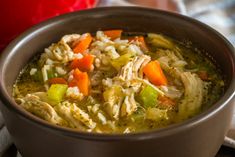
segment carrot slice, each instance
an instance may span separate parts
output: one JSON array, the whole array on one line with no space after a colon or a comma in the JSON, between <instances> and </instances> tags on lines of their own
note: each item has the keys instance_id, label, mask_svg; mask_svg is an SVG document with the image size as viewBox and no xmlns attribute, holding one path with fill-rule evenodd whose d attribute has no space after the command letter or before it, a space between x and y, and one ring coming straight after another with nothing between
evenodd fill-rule
<instances>
[{"instance_id":1,"label":"carrot slice","mask_svg":"<svg viewBox=\"0 0 235 157\"><path fill-rule=\"evenodd\" d=\"M132 37L133 38L128 38L129 41L138 41L140 44L140 48L145 51L148 51L148 48L145 42L145 40L143 36L135 36L134 38Z\"/></svg>"},{"instance_id":2,"label":"carrot slice","mask_svg":"<svg viewBox=\"0 0 235 157\"><path fill-rule=\"evenodd\" d=\"M74 78L69 82L69 87L73 87L77 86L79 88L80 92L84 94L84 96L87 96L89 92L89 88L90 84L89 76L88 76L87 72L82 72L78 69L75 69L73 74Z\"/></svg>"},{"instance_id":3,"label":"carrot slice","mask_svg":"<svg viewBox=\"0 0 235 157\"><path fill-rule=\"evenodd\" d=\"M78 86L78 81L76 79L72 79L68 84L69 87L74 87Z\"/></svg>"},{"instance_id":4,"label":"carrot slice","mask_svg":"<svg viewBox=\"0 0 235 157\"><path fill-rule=\"evenodd\" d=\"M82 73L77 67L75 70L74 68L73 76L75 79L79 79L79 74Z\"/></svg>"},{"instance_id":5,"label":"carrot slice","mask_svg":"<svg viewBox=\"0 0 235 157\"><path fill-rule=\"evenodd\" d=\"M87 72L81 72L83 73L79 74L78 85L79 90L86 96L87 96L89 92L89 88L90 82Z\"/></svg>"},{"instance_id":6,"label":"carrot slice","mask_svg":"<svg viewBox=\"0 0 235 157\"><path fill-rule=\"evenodd\" d=\"M158 61L152 61L148 63L143 69L144 74L145 74L150 81L152 83L157 86L163 85L167 85L167 80L162 70Z\"/></svg>"},{"instance_id":7,"label":"carrot slice","mask_svg":"<svg viewBox=\"0 0 235 157\"><path fill-rule=\"evenodd\" d=\"M67 84L67 81L63 78L52 78L48 80L48 83L51 84Z\"/></svg>"},{"instance_id":8,"label":"carrot slice","mask_svg":"<svg viewBox=\"0 0 235 157\"><path fill-rule=\"evenodd\" d=\"M79 59L74 59L70 64L70 68L73 69L80 67L79 66Z\"/></svg>"},{"instance_id":9,"label":"carrot slice","mask_svg":"<svg viewBox=\"0 0 235 157\"><path fill-rule=\"evenodd\" d=\"M90 33L88 33L84 34L81 38L83 38L77 43L76 44L73 49L74 53L82 53L89 48L90 45L92 41L92 37Z\"/></svg>"},{"instance_id":10,"label":"carrot slice","mask_svg":"<svg viewBox=\"0 0 235 157\"><path fill-rule=\"evenodd\" d=\"M78 68L79 69L82 71L90 71L92 68L93 63L94 59L94 56L87 54L89 55L85 55L83 58L79 59L76 59L71 62L70 67L72 69Z\"/></svg>"},{"instance_id":11,"label":"carrot slice","mask_svg":"<svg viewBox=\"0 0 235 157\"><path fill-rule=\"evenodd\" d=\"M117 38L121 37L122 32L123 31L118 29L116 30L108 30L104 31L104 34L109 37L110 37L111 40L113 40Z\"/></svg>"}]
</instances>

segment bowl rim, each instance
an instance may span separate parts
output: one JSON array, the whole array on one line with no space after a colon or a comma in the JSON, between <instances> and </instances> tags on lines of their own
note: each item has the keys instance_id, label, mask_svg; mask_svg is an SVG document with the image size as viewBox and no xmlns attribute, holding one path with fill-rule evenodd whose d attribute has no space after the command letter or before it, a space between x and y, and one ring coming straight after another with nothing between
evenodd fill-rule
<instances>
[{"instance_id":1,"label":"bowl rim","mask_svg":"<svg viewBox=\"0 0 235 157\"><path fill-rule=\"evenodd\" d=\"M51 131L58 134L82 139L97 140L109 141L110 140L114 141L119 140L143 140L147 139L160 137L167 136L192 128L209 119L214 116L228 104L235 94L235 52L233 47L229 41L222 35L212 28L192 18L182 15L174 13L161 10L133 6L120 7L102 7L78 11L71 13L64 14L50 19L40 23L32 27L24 32L15 39L6 47L2 53L0 60L0 80L3 80L3 74L5 67L4 62L11 58L15 49L20 45L25 43L23 42L41 30L56 24L68 18L82 14L97 12L95 13L111 11L113 12L122 10L128 12L141 11L145 13L149 12L153 14L163 14L170 17L183 20L189 23L192 23L209 31L219 37L230 50L230 61L232 65L233 71L231 83L228 88L225 92L223 96L211 107L202 113L181 123L171 125L165 128L143 132L138 133L122 134L107 134L93 133L83 132L73 129L58 126L54 125L35 116L29 113L17 105L12 97L8 94L5 86L4 85L3 81L0 81L0 103L2 100L2 105L4 104L7 108L14 112L17 116L26 120L32 124L34 124L41 128Z\"/></svg>"}]
</instances>

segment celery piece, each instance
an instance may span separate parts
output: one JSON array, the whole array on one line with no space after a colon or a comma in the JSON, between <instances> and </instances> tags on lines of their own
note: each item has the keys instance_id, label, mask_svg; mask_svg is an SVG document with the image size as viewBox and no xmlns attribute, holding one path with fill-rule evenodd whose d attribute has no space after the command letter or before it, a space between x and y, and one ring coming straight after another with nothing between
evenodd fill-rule
<instances>
[{"instance_id":1,"label":"celery piece","mask_svg":"<svg viewBox=\"0 0 235 157\"><path fill-rule=\"evenodd\" d=\"M149 33L148 35L148 39L150 40L149 42L154 46L158 47L158 48L173 49L174 47L174 46L173 42L169 40L165 37L159 34Z\"/></svg>"},{"instance_id":2,"label":"celery piece","mask_svg":"<svg viewBox=\"0 0 235 157\"><path fill-rule=\"evenodd\" d=\"M143 88L139 95L139 99L144 107L146 108L151 107L155 107L157 105L157 101L158 93L154 88L150 86L145 86L147 87Z\"/></svg>"},{"instance_id":3,"label":"celery piece","mask_svg":"<svg viewBox=\"0 0 235 157\"><path fill-rule=\"evenodd\" d=\"M57 77L56 76L55 73L56 75L55 69L49 69L51 70L47 70L48 79L53 78Z\"/></svg>"},{"instance_id":4,"label":"celery piece","mask_svg":"<svg viewBox=\"0 0 235 157\"><path fill-rule=\"evenodd\" d=\"M132 59L131 58L133 55L129 53L125 53L127 54L122 55L116 59L111 60L111 63L113 67L117 70L118 70L128 62Z\"/></svg>"},{"instance_id":5,"label":"celery piece","mask_svg":"<svg viewBox=\"0 0 235 157\"><path fill-rule=\"evenodd\" d=\"M43 82L43 78L42 73L41 71L37 71L34 75L32 75L33 80L39 82Z\"/></svg>"},{"instance_id":6,"label":"celery piece","mask_svg":"<svg viewBox=\"0 0 235 157\"><path fill-rule=\"evenodd\" d=\"M60 103L62 101L65 94L67 90L68 86L63 84L52 84L47 92L48 99L52 101L56 104Z\"/></svg>"}]
</instances>

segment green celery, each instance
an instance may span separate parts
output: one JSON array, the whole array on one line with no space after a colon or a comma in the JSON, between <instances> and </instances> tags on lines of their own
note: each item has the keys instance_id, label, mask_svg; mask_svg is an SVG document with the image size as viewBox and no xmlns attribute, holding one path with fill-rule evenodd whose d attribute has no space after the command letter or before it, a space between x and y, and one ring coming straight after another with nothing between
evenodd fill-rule
<instances>
[{"instance_id":1,"label":"green celery","mask_svg":"<svg viewBox=\"0 0 235 157\"><path fill-rule=\"evenodd\" d=\"M48 79L53 78L57 77L56 76L56 74L55 69L51 68L53 69L47 70Z\"/></svg>"},{"instance_id":2,"label":"green celery","mask_svg":"<svg viewBox=\"0 0 235 157\"><path fill-rule=\"evenodd\" d=\"M47 92L48 99L52 101L56 104L60 103L63 99L68 87L67 85L61 84L52 84Z\"/></svg>"},{"instance_id":3,"label":"green celery","mask_svg":"<svg viewBox=\"0 0 235 157\"><path fill-rule=\"evenodd\" d=\"M117 70L118 70L123 66L128 63L131 59L131 58L133 55L129 53L125 53L127 54L122 55L116 59L111 60L111 63L113 67Z\"/></svg>"},{"instance_id":4,"label":"green celery","mask_svg":"<svg viewBox=\"0 0 235 157\"><path fill-rule=\"evenodd\" d=\"M149 33L148 35L148 39L150 40L149 42L154 46L158 47L158 48L173 49L174 47L174 46L173 42L169 40L165 37L159 34Z\"/></svg>"},{"instance_id":5,"label":"green celery","mask_svg":"<svg viewBox=\"0 0 235 157\"><path fill-rule=\"evenodd\" d=\"M139 99L144 107L146 108L151 107L155 107L157 104L158 93L154 88L150 86L145 86L147 87L143 88L139 95Z\"/></svg>"},{"instance_id":6,"label":"green celery","mask_svg":"<svg viewBox=\"0 0 235 157\"><path fill-rule=\"evenodd\" d=\"M34 75L32 75L33 80L37 81L38 82L43 82L42 72L41 71L37 71Z\"/></svg>"}]
</instances>

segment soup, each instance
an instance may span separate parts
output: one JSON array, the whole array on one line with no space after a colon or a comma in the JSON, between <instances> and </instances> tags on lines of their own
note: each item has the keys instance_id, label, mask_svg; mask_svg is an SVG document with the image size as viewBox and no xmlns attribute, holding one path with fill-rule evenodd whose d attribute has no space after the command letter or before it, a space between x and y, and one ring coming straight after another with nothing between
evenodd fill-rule
<instances>
[{"instance_id":1,"label":"soup","mask_svg":"<svg viewBox=\"0 0 235 157\"><path fill-rule=\"evenodd\" d=\"M107 30L105 31L98 31L93 35L89 33L64 35L57 43L52 43L43 53L36 57L22 70L13 87L13 94L16 101L22 108L38 117L56 125L77 129L79 131L102 133L122 133L141 132L165 127L188 119L202 112L216 102L223 93L224 89L224 82L218 68L206 55L197 49L193 48L190 43L183 43L163 35L151 33L138 33L124 32L121 30Z\"/></svg>"}]
</instances>

